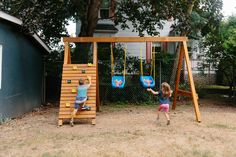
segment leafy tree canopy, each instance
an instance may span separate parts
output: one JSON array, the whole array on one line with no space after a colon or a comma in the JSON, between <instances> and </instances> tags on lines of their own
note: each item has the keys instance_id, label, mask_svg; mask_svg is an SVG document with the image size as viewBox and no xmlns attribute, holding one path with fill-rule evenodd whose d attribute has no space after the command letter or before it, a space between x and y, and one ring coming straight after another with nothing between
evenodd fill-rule
<instances>
[{"instance_id":1,"label":"leafy tree canopy","mask_svg":"<svg viewBox=\"0 0 236 157\"><path fill-rule=\"evenodd\" d=\"M233 86L236 86L236 16L232 16L222 22L219 28L213 32L209 33L204 41L204 46L206 53L205 58L207 65L211 64L218 70L218 74L220 74L221 75L219 80L222 82L219 82L225 85L229 85L231 90L232 90Z\"/></svg>"},{"instance_id":2,"label":"leafy tree canopy","mask_svg":"<svg viewBox=\"0 0 236 157\"><path fill-rule=\"evenodd\" d=\"M40 36L46 43L51 44L57 44L62 36L66 36L68 34L66 30L65 26L68 25L68 20L76 20L80 19L82 21L81 36L92 36L93 31L96 25L98 19L97 16L98 16L97 12L101 2L101 0L91 0L87 1L81 0L3 0L0 4L0 9L10 14L19 18L23 21L23 25L25 29L24 31L28 31L30 33L39 32Z\"/></svg>"},{"instance_id":3,"label":"leafy tree canopy","mask_svg":"<svg viewBox=\"0 0 236 157\"><path fill-rule=\"evenodd\" d=\"M138 32L140 36L143 36L145 31L149 35L159 35L158 29L162 29L165 20L170 20L171 17L176 21L173 27L175 32L180 35L188 35L194 37L198 37L200 31L203 36L216 27L220 22L222 18L221 10L222 8L222 0L168 0L138 0L132 1L120 0L117 5L116 20L117 24L121 23L122 29L129 28L128 21L131 21L134 31Z\"/></svg>"},{"instance_id":4,"label":"leafy tree canopy","mask_svg":"<svg viewBox=\"0 0 236 157\"><path fill-rule=\"evenodd\" d=\"M231 16L226 20L228 21L224 21L221 26L222 36L224 40L223 44L223 48L228 52L228 57L229 57L236 60L236 16Z\"/></svg>"},{"instance_id":5,"label":"leafy tree canopy","mask_svg":"<svg viewBox=\"0 0 236 157\"><path fill-rule=\"evenodd\" d=\"M221 14L222 0L167 0L134 0L130 1L124 0L116 1L116 15L115 13L116 24L121 23L122 28L128 28L127 21L131 21L134 31L138 32L141 37L145 31L150 35L157 35L158 33L157 28L162 28L164 20L168 20L172 18L176 21L173 27L175 32L180 35L188 35L196 38L200 31L204 35L205 35L217 26L222 18ZM68 23L68 19L76 20L80 19L82 24L80 36L92 36L98 20L98 13L102 0L27 0L3 0L0 4L1 9L23 20L25 28L31 32L39 32L42 39L44 39L46 43L58 43L61 36L65 36L67 33L65 27ZM111 0L111 4L113 4L115 0Z\"/></svg>"},{"instance_id":6,"label":"leafy tree canopy","mask_svg":"<svg viewBox=\"0 0 236 157\"><path fill-rule=\"evenodd\" d=\"M207 58L209 58L208 62L212 62L216 63L215 66L217 66L218 61L222 60L227 58L236 59L236 16L231 16L226 20L221 22L221 23L218 29L216 29L208 34L205 39L203 45L205 47L206 53Z\"/></svg>"}]
</instances>

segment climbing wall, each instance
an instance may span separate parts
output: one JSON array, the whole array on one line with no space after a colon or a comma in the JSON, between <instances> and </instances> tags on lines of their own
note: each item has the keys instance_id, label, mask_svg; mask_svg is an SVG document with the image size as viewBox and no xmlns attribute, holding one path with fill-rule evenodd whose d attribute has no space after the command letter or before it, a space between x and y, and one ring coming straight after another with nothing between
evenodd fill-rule
<instances>
[{"instance_id":1,"label":"climbing wall","mask_svg":"<svg viewBox=\"0 0 236 157\"><path fill-rule=\"evenodd\" d=\"M80 77L81 78L87 79L87 76L90 76L92 84L88 90L88 100L86 101L86 105L91 107L91 111L80 111L80 112L76 114L75 120L76 122L76 119L91 119L91 123L95 125L96 111L96 66L91 64L64 64L63 66L63 70L61 88L60 106L59 113L59 118L58 125L61 126L65 120L67 120L71 118L71 113L72 113L77 92L77 88L79 81Z\"/></svg>"}]
</instances>

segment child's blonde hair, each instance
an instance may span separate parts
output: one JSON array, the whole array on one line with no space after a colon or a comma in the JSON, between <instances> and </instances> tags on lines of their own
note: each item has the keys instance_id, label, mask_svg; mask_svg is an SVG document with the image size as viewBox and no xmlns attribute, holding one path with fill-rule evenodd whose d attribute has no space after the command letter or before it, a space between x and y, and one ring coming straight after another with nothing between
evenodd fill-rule
<instances>
[{"instance_id":1,"label":"child's blonde hair","mask_svg":"<svg viewBox=\"0 0 236 157\"><path fill-rule=\"evenodd\" d=\"M163 82L161 85L164 98L165 97L171 97L172 91L169 84L167 82Z\"/></svg>"}]
</instances>

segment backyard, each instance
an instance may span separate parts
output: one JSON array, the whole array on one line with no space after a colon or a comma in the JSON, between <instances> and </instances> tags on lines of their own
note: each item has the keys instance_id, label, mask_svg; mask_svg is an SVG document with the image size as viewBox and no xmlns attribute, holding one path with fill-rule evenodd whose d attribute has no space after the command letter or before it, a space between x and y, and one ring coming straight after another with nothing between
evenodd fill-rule
<instances>
[{"instance_id":1,"label":"backyard","mask_svg":"<svg viewBox=\"0 0 236 157\"><path fill-rule=\"evenodd\" d=\"M0 125L0 137L1 141L0 146L0 157L25 157L29 156L44 157L59 157L68 156L73 157L77 156L90 157L149 157L153 156L174 157L180 157L184 156L193 157L236 157L236 108L234 102L229 103L223 99L212 99L206 98L199 100L202 119L201 123L196 122L193 108L188 101L179 102L176 111L170 110L171 120L171 124L167 127L164 115L161 115L160 120L156 122L155 105L121 105L117 104L101 106L101 112L98 112L95 127L86 121L79 121L73 128L66 124L61 127L57 127L58 107L50 104L46 107L36 109L32 112L27 114L20 118L14 119L4 124Z\"/></svg>"},{"instance_id":2,"label":"backyard","mask_svg":"<svg viewBox=\"0 0 236 157\"><path fill-rule=\"evenodd\" d=\"M236 14L235 3L231 0L198 0L180 1L172 0L166 1L156 0L95 0L91 1L75 0L66 1L12 0L0 1L0 157L148 157L236 157ZM169 97L172 102L178 100L176 110L170 110L170 120L168 124L163 112L157 120L157 100L166 108L169 103ZM76 115L74 128L69 125L69 119L75 103L82 103L82 98L90 108L81 115ZM196 106L197 120L200 106L201 123L197 122L193 106ZM151 84L154 91L162 90L158 98L154 95L159 93L151 90ZM91 125L91 118L94 122L96 116L96 125ZM162 82L167 82L171 85L162 86ZM100 102L99 113L95 111ZM61 127L57 125L68 119ZM175 97L171 96L171 88Z\"/></svg>"}]
</instances>

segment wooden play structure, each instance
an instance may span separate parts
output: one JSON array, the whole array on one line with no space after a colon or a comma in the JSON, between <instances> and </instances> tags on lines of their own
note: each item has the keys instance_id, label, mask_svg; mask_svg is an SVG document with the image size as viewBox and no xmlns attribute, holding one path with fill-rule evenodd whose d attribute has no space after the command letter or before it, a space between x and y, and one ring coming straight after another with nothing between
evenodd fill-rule
<instances>
[{"instance_id":1,"label":"wooden play structure","mask_svg":"<svg viewBox=\"0 0 236 157\"><path fill-rule=\"evenodd\" d=\"M62 74L61 91L60 104L58 124L60 127L66 119L67 120L71 118L71 112L73 111L76 94L76 88L78 85L78 80L81 78L85 78L88 76L92 76L92 85L88 90L88 94L89 100L87 100L86 105L91 106L91 111L81 111L76 115L75 119L91 119L91 123L94 124L96 123L96 111L99 106L99 88L97 58L97 43L102 42L114 43L119 42L125 43L126 42L180 42L181 44L178 61L178 66L176 76L173 105L172 108L175 109L176 105L177 95L188 96L192 98L197 122L201 122L201 119L198 102L198 97L196 92L192 74L191 66L187 46L187 37L65 37L63 39L65 47L64 58L63 70ZM93 63L85 64L71 64L70 50L69 43L83 43L81 42L89 43L93 43ZM188 77L190 85L190 91L179 90L180 77L182 65L184 60L185 60L188 73Z\"/></svg>"}]
</instances>

